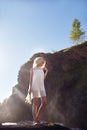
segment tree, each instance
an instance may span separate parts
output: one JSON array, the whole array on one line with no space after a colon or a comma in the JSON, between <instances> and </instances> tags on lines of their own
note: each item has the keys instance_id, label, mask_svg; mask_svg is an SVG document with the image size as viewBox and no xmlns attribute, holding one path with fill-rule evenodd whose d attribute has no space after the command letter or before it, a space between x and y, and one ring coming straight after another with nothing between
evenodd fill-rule
<instances>
[{"instance_id":1,"label":"tree","mask_svg":"<svg viewBox=\"0 0 87 130\"><path fill-rule=\"evenodd\" d=\"M81 27L80 22L76 19L74 19L72 23L72 30L70 32L70 38L74 43L78 44L78 42L80 41L80 37L81 39L84 34L85 36L85 32L84 32L79 28Z\"/></svg>"}]
</instances>

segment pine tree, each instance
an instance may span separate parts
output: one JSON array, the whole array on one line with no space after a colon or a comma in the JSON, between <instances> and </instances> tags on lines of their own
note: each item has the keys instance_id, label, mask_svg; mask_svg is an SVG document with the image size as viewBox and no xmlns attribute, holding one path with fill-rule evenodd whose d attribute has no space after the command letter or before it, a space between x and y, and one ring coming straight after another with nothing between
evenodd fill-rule
<instances>
[{"instance_id":1,"label":"pine tree","mask_svg":"<svg viewBox=\"0 0 87 130\"><path fill-rule=\"evenodd\" d=\"M79 28L81 27L80 22L76 19L74 19L72 23L72 30L70 32L70 38L74 43L78 44L79 40L80 40L81 36L85 34L85 32L84 32Z\"/></svg>"}]
</instances>

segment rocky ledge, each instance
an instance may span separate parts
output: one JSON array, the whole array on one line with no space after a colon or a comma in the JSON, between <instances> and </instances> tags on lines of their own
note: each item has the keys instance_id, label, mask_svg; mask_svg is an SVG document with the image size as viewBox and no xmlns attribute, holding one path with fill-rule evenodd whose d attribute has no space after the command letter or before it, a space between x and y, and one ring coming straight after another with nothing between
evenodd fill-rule
<instances>
[{"instance_id":1,"label":"rocky ledge","mask_svg":"<svg viewBox=\"0 0 87 130\"><path fill-rule=\"evenodd\" d=\"M46 129L50 130L48 129L53 130L71 130L71 129L66 127L61 124L49 122L50 123L46 122L33 125L33 123L29 121L24 121L26 122L11 123L10 122L4 123L3 122L0 126L0 130L3 129L7 129L16 130L14 129L19 130L19 129L22 130L27 130L25 129L31 130L35 129L36 130L48 130Z\"/></svg>"}]
</instances>

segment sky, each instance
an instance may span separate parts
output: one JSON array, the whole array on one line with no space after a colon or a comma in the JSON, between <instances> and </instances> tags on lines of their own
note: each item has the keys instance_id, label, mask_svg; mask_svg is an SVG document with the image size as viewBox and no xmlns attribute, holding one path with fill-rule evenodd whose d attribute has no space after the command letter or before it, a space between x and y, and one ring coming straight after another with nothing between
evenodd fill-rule
<instances>
[{"instance_id":1,"label":"sky","mask_svg":"<svg viewBox=\"0 0 87 130\"><path fill-rule=\"evenodd\" d=\"M85 33L86 37L87 35L87 11L86 7L87 3L87 0L0 0L0 101L1 103L4 99L9 97L12 93L12 87L14 87L17 83L17 78L21 65L22 65L30 59L33 55L34 54L40 52L48 53L48 52L52 53L55 51L59 51L63 49L67 48L73 45L72 41L70 41L70 34L72 22L75 18L79 20L81 24L81 28Z\"/></svg>"}]
</instances>

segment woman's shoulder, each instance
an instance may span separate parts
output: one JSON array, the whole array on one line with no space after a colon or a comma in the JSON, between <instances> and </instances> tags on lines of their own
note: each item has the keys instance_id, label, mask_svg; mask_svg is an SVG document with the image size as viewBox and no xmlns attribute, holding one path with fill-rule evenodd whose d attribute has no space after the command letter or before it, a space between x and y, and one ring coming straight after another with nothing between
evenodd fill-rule
<instances>
[{"instance_id":1,"label":"woman's shoulder","mask_svg":"<svg viewBox=\"0 0 87 130\"><path fill-rule=\"evenodd\" d=\"M30 68L30 72L32 72L37 69L35 66L34 68Z\"/></svg>"}]
</instances>

